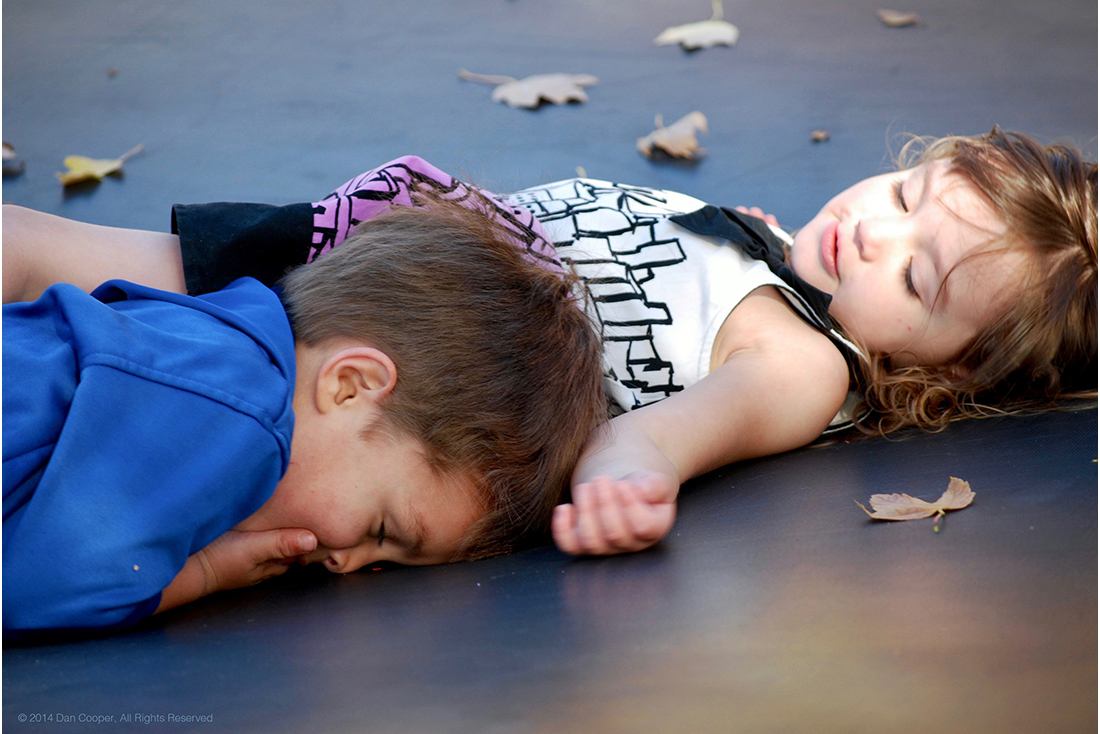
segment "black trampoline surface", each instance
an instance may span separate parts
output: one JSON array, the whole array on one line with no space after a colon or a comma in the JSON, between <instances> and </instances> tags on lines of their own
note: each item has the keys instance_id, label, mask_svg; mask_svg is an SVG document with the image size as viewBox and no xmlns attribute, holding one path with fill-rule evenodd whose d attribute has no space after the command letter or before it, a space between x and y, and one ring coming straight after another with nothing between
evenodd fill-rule
<instances>
[{"instance_id":1,"label":"black trampoline surface","mask_svg":"<svg viewBox=\"0 0 1100 734\"><path fill-rule=\"evenodd\" d=\"M548 547L477 563L361 572L342 577L304 568L255 588L216 595L112 637L3 648L3 725L10 731L386 732L1074 732L1096 730L1097 712L1097 411L1079 411L955 424L944 432L815 447L718 470L685 486L673 534L655 550L623 558L571 559ZM470 0L466 2L138 2L10 0L3 5L3 136L27 162L23 175L3 180L3 200L76 219L115 226L168 230L171 204L222 200L285 203L318 199L353 175L399 155L416 153L444 170L501 191L574 176L579 165L589 176L678 190L720 205L759 205L792 228L806 221L833 195L861 178L885 171L904 134L974 134L998 125L1097 152L1097 6L1083 0L1045 2L916 0L904 6L922 18L915 28L887 28L875 18L875 2L725 1L725 17L742 30L738 45L690 53L651 42L667 26L710 17L708 2ZM491 88L458 79L459 67L486 74L587 73L599 77L587 103L519 111L490 100ZM952 475L971 482L975 505L933 523L873 523L854 505L881 491L938 497ZM634 148L659 112L668 123L697 108L709 117L706 158L694 163L646 160ZM141 142L146 146L119 177L65 192L53 176L67 154L116 157ZM828 130L828 142L811 142L814 129Z\"/></svg>"}]
</instances>

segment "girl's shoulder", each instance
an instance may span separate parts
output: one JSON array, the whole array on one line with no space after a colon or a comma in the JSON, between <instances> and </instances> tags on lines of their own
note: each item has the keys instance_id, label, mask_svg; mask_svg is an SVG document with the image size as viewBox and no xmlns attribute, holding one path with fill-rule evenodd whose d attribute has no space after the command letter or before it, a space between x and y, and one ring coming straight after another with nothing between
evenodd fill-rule
<instances>
[{"instance_id":1,"label":"girl's shoulder","mask_svg":"<svg viewBox=\"0 0 1100 734\"><path fill-rule=\"evenodd\" d=\"M742 355L751 354L763 369L776 370L776 374L784 374L785 388L818 405L827 420L833 418L844 404L850 385L848 362L838 346L830 337L804 319L781 291L771 285L755 290L738 304L720 327L712 352L712 370Z\"/></svg>"}]
</instances>

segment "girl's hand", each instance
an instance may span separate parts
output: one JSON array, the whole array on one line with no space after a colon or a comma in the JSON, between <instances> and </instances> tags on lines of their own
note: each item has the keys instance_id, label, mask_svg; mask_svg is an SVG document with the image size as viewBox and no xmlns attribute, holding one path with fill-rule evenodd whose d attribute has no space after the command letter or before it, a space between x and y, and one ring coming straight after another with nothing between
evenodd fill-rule
<instances>
[{"instance_id":1,"label":"girl's hand","mask_svg":"<svg viewBox=\"0 0 1100 734\"><path fill-rule=\"evenodd\" d=\"M245 587L284 573L299 556L313 551L317 545L317 539L310 531L298 528L279 528L265 531L246 531L230 530L190 557L170 585L163 590L157 613L188 603L213 592Z\"/></svg>"},{"instance_id":2,"label":"girl's hand","mask_svg":"<svg viewBox=\"0 0 1100 734\"><path fill-rule=\"evenodd\" d=\"M675 500L679 487L678 482L667 475L656 471L643 470L631 473L617 481L603 476L573 487L573 504L563 504L556 508L552 523L552 534L557 545L562 551L572 554L606 555L643 550L657 543L669 533L675 517Z\"/></svg>"},{"instance_id":3,"label":"girl's hand","mask_svg":"<svg viewBox=\"0 0 1100 734\"><path fill-rule=\"evenodd\" d=\"M775 226L779 226L777 218L771 214L766 214L758 207L747 208L743 206L737 206L734 210L762 219L769 224Z\"/></svg>"}]
</instances>

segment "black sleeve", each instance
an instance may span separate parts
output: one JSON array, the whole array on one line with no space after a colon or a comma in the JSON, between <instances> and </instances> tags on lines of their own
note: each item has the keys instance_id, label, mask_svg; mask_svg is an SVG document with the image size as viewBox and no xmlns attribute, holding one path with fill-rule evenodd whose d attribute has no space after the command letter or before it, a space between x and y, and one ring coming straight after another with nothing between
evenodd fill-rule
<instances>
[{"instance_id":1,"label":"black sleeve","mask_svg":"<svg viewBox=\"0 0 1100 734\"><path fill-rule=\"evenodd\" d=\"M291 267L305 263L311 248L313 232L313 205L309 203L280 206L246 203L210 203L193 205L175 205L172 212L172 233L179 235L186 285L189 294L196 295L221 289L239 277L251 276L272 287Z\"/></svg>"}]
</instances>

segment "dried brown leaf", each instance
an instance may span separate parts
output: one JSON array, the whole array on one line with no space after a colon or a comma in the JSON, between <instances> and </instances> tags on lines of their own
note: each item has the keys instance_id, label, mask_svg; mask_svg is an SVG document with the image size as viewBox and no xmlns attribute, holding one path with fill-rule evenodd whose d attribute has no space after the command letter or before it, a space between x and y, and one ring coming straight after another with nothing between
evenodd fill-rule
<instances>
[{"instance_id":1,"label":"dried brown leaf","mask_svg":"<svg viewBox=\"0 0 1100 734\"><path fill-rule=\"evenodd\" d=\"M655 121L657 130L637 140L638 149L644 156L652 158L655 150L661 150L671 156L681 158L697 158L706 152L699 147L696 132L707 133L707 119L702 112L694 111L667 127L663 126L661 117L658 115Z\"/></svg>"},{"instance_id":2,"label":"dried brown leaf","mask_svg":"<svg viewBox=\"0 0 1100 734\"><path fill-rule=\"evenodd\" d=\"M739 29L732 24L723 20L722 4L720 0L712 0L712 19L667 28L654 39L654 44L663 45L681 44L684 49L690 51L718 45L732 46L738 41Z\"/></svg>"},{"instance_id":3,"label":"dried brown leaf","mask_svg":"<svg viewBox=\"0 0 1100 734\"><path fill-rule=\"evenodd\" d=\"M571 102L585 102L589 99L583 88L599 83L595 76L585 74L568 74L560 73L535 75L519 80L506 76L486 75L476 74L460 68L459 76L465 80L497 85L492 94L492 99L515 107L536 108L543 101L559 104Z\"/></svg>"},{"instance_id":4,"label":"dried brown leaf","mask_svg":"<svg viewBox=\"0 0 1100 734\"><path fill-rule=\"evenodd\" d=\"M871 517L875 519L900 521L927 518L933 515L942 515L945 511L962 509L971 504L975 495L968 483L951 476L948 488L936 502L932 503L904 494L876 494L871 496L869 502L873 510L869 510L860 503L855 503Z\"/></svg>"},{"instance_id":5,"label":"dried brown leaf","mask_svg":"<svg viewBox=\"0 0 1100 734\"><path fill-rule=\"evenodd\" d=\"M13 177L22 174L25 168L25 164L21 157L15 152L14 147L9 143L3 140L2 145L3 156L2 157L2 174L4 178Z\"/></svg>"},{"instance_id":6,"label":"dried brown leaf","mask_svg":"<svg viewBox=\"0 0 1100 734\"><path fill-rule=\"evenodd\" d=\"M822 129L818 129L811 132L811 140L816 143L819 142L824 142L830 140L830 135L828 131Z\"/></svg>"},{"instance_id":7,"label":"dried brown leaf","mask_svg":"<svg viewBox=\"0 0 1100 734\"><path fill-rule=\"evenodd\" d=\"M84 156L74 155L65 158L64 163L68 170L56 174L62 184L66 186L85 181L92 180L99 181L106 176L119 171L126 160L140 152L144 149L144 144L140 144L117 159L92 159Z\"/></svg>"},{"instance_id":8,"label":"dried brown leaf","mask_svg":"<svg viewBox=\"0 0 1100 734\"><path fill-rule=\"evenodd\" d=\"M919 24L919 17L914 13L885 9L881 9L876 12L877 17L885 25L891 27L902 27Z\"/></svg>"}]
</instances>

